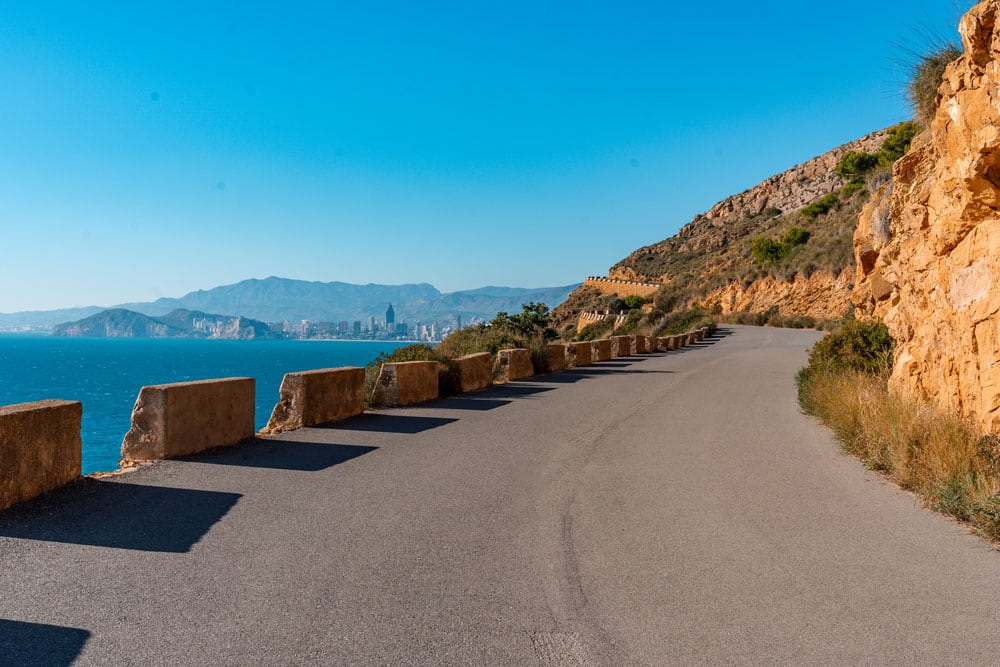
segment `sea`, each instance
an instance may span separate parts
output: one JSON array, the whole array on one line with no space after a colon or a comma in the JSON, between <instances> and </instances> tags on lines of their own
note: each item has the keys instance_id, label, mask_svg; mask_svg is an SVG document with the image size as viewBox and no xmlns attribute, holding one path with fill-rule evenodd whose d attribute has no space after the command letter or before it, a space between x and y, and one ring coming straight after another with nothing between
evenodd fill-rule
<instances>
[{"instance_id":1,"label":"sea","mask_svg":"<svg viewBox=\"0 0 1000 667\"><path fill-rule=\"evenodd\" d=\"M122 439L129 428L132 408L142 386L156 384L227 377L254 377L256 381L256 426L258 430L265 425L278 398L280 383L285 373L314 369L347 366L364 366L382 352L387 352L409 343L373 341L281 340L230 340L55 337L32 334L0 334L0 406L46 399L76 400L82 402L82 473L86 474L117 470Z\"/></svg>"}]
</instances>

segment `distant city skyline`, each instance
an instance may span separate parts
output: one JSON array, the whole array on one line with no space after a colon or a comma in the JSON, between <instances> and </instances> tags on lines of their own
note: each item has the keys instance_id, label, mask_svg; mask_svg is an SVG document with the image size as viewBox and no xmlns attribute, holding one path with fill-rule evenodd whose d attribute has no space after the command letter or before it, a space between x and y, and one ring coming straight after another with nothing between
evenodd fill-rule
<instances>
[{"instance_id":1,"label":"distant city skyline","mask_svg":"<svg viewBox=\"0 0 1000 667\"><path fill-rule=\"evenodd\" d=\"M232 3L2 2L4 22L0 51L0 170L4 203L0 313L146 301L272 275L305 280L392 284L428 282L446 292L488 285L523 287L566 285L602 271L637 248L661 240L716 202L829 149L911 116L902 95L907 65L928 43L924 32L954 40L959 11L972 3L943 0L841 1L834 12L826 5L786 1L693 3L404 3Z\"/></svg>"}]
</instances>

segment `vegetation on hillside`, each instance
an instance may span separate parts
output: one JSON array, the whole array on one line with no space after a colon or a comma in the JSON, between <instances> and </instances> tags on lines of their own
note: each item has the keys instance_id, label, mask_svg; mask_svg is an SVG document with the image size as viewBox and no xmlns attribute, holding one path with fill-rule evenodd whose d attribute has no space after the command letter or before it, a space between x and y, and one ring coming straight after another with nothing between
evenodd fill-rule
<instances>
[{"instance_id":1,"label":"vegetation on hillside","mask_svg":"<svg viewBox=\"0 0 1000 667\"><path fill-rule=\"evenodd\" d=\"M944 413L928 404L903 398L888 389L887 382L894 343L882 323L849 321L843 328L820 341L810 353L808 366L798 376L800 403L806 412L816 416L833 430L845 451L859 457L865 466L886 475L902 487L918 494L927 506L966 522L991 539L1000 541L1000 436L982 434L973 424Z\"/></svg>"},{"instance_id":2,"label":"vegetation on hillside","mask_svg":"<svg viewBox=\"0 0 1000 667\"><path fill-rule=\"evenodd\" d=\"M919 57L912 67L910 79L907 88L907 95L914 112L915 118L921 127L928 127L936 112L936 102L937 92L943 80L943 76L947 65L959 57L963 52L954 44L946 43L938 45Z\"/></svg>"}]
</instances>

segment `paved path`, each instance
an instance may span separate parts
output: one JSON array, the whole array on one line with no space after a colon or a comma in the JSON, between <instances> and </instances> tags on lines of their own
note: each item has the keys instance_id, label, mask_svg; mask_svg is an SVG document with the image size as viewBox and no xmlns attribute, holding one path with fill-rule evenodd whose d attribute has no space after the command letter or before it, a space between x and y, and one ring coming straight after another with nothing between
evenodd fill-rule
<instances>
[{"instance_id":1,"label":"paved path","mask_svg":"<svg viewBox=\"0 0 1000 667\"><path fill-rule=\"evenodd\" d=\"M793 377L817 333L732 327L722 336L685 351L612 362L423 406L364 416L331 428L304 429L279 438L163 464L111 480L86 480L35 503L0 514L0 660L44 664L168 665L255 664L573 665L947 663L996 663L1000 642L1000 554L839 453L828 433L797 411Z\"/></svg>"}]
</instances>

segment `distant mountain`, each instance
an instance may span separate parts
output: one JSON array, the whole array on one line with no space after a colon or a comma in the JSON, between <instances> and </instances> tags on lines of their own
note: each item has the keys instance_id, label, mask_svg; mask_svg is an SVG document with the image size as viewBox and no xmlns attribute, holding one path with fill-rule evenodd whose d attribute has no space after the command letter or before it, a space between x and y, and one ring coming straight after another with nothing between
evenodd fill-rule
<instances>
[{"instance_id":1,"label":"distant mountain","mask_svg":"<svg viewBox=\"0 0 1000 667\"><path fill-rule=\"evenodd\" d=\"M42 328L48 328L61 323L84 318L104 310L100 307L91 306L78 308L61 309L48 311L24 311L12 313L0 313L0 330L11 330L23 327Z\"/></svg>"},{"instance_id":2,"label":"distant mountain","mask_svg":"<svg viewBox=\"0 0 1000 667\"><path fill-rule=\"evenodd\" d=\"M340 282L314 282L271 277L264 279L252 279L233 284L192 292L179 298L162 298L152 302L121 304L113 307L143 314L163 322L166 315L177 309L203 313L225 313L242 316L263 322L296 322L307 320L314 322L365 321L371 316L381 320L389 303L393 305L397 320L410 323L453 320L457 316L467 323L475 319L492 319L498 311L519 312L523 303L542 302L554 309L579 285L533 289L494 286L443 294L430 284L381 285L377 284L359 285ZM102 311L100 307L50 311L0 314L0 329L23 327L51 328L55 324L88 317Z\"/></svg>"},{"instance_id":3,"label":"distant mountain","mask_svg":"<svg viewBox=\"0 0 1000 667\"><path fill-rule=\"evenodd\" d=\"M438 299L442 294L430 284L410 284L395 286L372 284L360 285L338 282L323 283L271 277L264 279L248 279L235 284L192 292L179 298L162 298L150 303L123 304L121 307L154 316L161 315L176 308L237 314L268 322L309 320L318 321L365 320L372 315L381 316L390 302L394 304L399 318L410 306L414 311Z\"/></svg>"},{"instance_id":4,"label":"distant mountain","mask_svg":"<svg viewBox=\"0 0 1000 667\"><path fill-rule=\"evenodd\" d=\"M123 309L109 309L77 321L58 325L53 330L53 336L106 337L159 338L179 336L185 334L182 330L139 313Z\"/></svg>"},{"instance_id":5,"label":"distant mountain","mask_svg":"<svg viewBox=\"0 0 1000 667\"><path fill-rule=\"evenodd\" d=\"M280 337L266 323L243 317L211 314L183 309L176 309L163 316L155 318L127 309L116 308L102 311L78 321L61 324L53 328L52 335L66 337L195 338L243 339L271 338Z\"/></svg>"}]
</instances>

